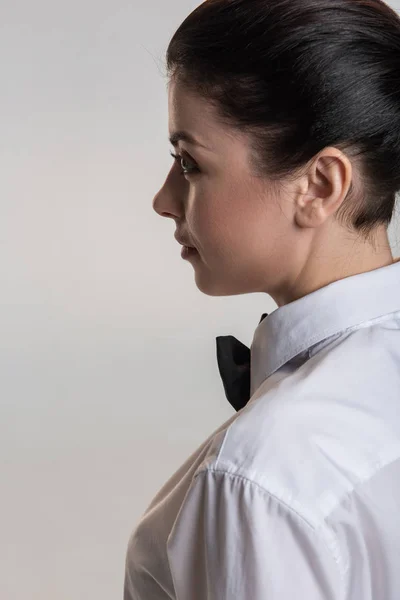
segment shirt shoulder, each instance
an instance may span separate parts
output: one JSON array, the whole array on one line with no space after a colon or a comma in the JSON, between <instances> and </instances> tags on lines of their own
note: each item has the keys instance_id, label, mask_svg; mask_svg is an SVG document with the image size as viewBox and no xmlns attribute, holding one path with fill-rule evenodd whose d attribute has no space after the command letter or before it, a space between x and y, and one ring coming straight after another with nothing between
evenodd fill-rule
<instances>
[{"instance_id":1,"label":"shirt shoulder","mask_svg":"<svg viewBox=\"0 0 400 600\"><path fill-rule=\"evenodd\" d=\"M365 391L353 389L354 394L349 393L348 380L343 376L343 386L339 381L332 387L321 386L321 381L327 381L321 366L314 372L308 367L307 375L299 370L291 376L278 380L278 385L263 390L241 411L236 419L216 438L207 455L197 469L196 474L206 469L214 469L244 478L254 483L300 515L313 527L320 526L345 497L385 466L400 458L400 427L393 427L389 409L379 409L376 397L368 398Z\"/></svg>"}]
</instances>

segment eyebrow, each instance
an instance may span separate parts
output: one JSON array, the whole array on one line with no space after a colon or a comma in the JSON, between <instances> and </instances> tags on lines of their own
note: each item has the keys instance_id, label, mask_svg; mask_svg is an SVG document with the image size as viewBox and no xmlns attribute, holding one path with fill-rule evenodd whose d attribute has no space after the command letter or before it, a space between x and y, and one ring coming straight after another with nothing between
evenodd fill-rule
<instances>
[{"instance_id":1,"label":"eyebrow","mask_svg":"<svg viewBox=\"0 0 400 600\"><path fill-rule=\"evenodd\" d=\"M177 131L172 134L169 138L170 143L175 147L177 146L179 141L184 141L192 145L198 146L207 149L207 147L194 138L191 134L186 131L180 130L182 131Z\"/></svg>"}]
</instances>

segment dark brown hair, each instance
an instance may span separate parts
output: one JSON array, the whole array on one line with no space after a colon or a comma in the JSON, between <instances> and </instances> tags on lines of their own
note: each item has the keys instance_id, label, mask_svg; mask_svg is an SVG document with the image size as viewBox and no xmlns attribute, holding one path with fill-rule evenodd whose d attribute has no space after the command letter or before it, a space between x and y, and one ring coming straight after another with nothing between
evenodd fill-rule
<instances>
[{"instance_id":1,"label":"dark brown hair","mask_svg":"<svg viewBox=\"0 0 400 600\"><path fill-rule=\"evenodd\" d=\"M400 189L400 19L396 12L381 0L206 0L184 20L171 39L166 54L167 75L176 77L191 90L209 100L217 110L219 121L250 134L254 174L279 182L300 172L317 153L327 146L334 146L346 152L353 164L353 180L347 197L340 207L336 216L342 224L368 238L379 224L389 226L394 213L396 194Z\"/></svg>"}]
</instances>

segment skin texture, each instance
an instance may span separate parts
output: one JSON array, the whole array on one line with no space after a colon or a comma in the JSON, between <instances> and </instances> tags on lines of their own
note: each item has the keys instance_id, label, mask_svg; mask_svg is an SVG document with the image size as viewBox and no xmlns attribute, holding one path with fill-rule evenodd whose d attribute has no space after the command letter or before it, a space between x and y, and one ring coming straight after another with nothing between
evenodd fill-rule
<instances>
[{"instance_id":1,"label":"skin texture","mask_svg":"<svg viewBox=\"0 0 400 600\"><path fill-rule=\"evenodd\" d=\"M247 135L220 124L217 120L215 110L207 100L193 94L172 78L168 86L169 132L186 130L207 149L180 140L174 151L183 158L174 162L164 183L153 199L153 209L161 216L174 219L177 233L198 251L187 259L193 266L197 288L209 296L225 296L264 292L270 295L278 306L285 305L337 280L386 266L394 262L385 225L377 228L374 238L369 242L338 223L335 214L346 196L354 173L352 164L345 154L335 147L328 147L316 155L296 181L280 182L279 187L268 179L253 176L249 162L250 152ZM200 170L182 175L182 168L189 171L195 166Z\"/></svg>"}]
</instances>

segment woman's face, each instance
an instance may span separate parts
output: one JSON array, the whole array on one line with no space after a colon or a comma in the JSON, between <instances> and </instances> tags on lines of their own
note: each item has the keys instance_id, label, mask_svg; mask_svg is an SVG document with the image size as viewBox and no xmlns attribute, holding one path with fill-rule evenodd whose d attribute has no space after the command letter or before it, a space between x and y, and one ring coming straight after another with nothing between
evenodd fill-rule
<instances>
[{"instance_id":1,"label":"woman's face","mask_svg":"<svg viewBox=\"0 0 400 600\"><path fill-rule=\"evenodd\" d=\"M204 147L180 140L174 151L183 158L174 163L163 185L153 200L153 208L158 214L175 220L177 234L197 249L197 253L187 259L193 265L197 287L208 295L217 296L261 292L271 293L275 286L282 284L289 264L295 262L293 242L293 224L291 214L290 202L279 199L272 185L265 179L256 178L250 171L248 141L244 135L217 124L212 107L203 99L193 95L172 80L169 85L169 130L171 137L175 132L186 131ZM182 167L186 170L188 174L181 175Z\"/></svg>"},{"instance_id":2,"label":"woman's face","mask_svg":"<svg viewBox=\"0 0 400 600\"><path fill-rule=\"evenodd\" d=\"M153 208L159 215L174 219L177 235L198 251L187 258L194 270L197 287L208 296L224 296L263 292L269 294L279 307L342 278L391 264L393 260L385 225L377 230L375 247L340 225L334 217L336 212L347 195L352 181L352 165L347 156L335 147L329 147L320 152L297 179L275 185L266 177L256 177L251 171L249 139L245 134L222 125L217 120L213 107L206 100L191 93L173 78L169 84L169 123L170 137L184 131L197 141L197 145L186 140L177 140L175 151L181 158L173 164L163 185L153 200Z\"/></svg>"}]
</instances>

